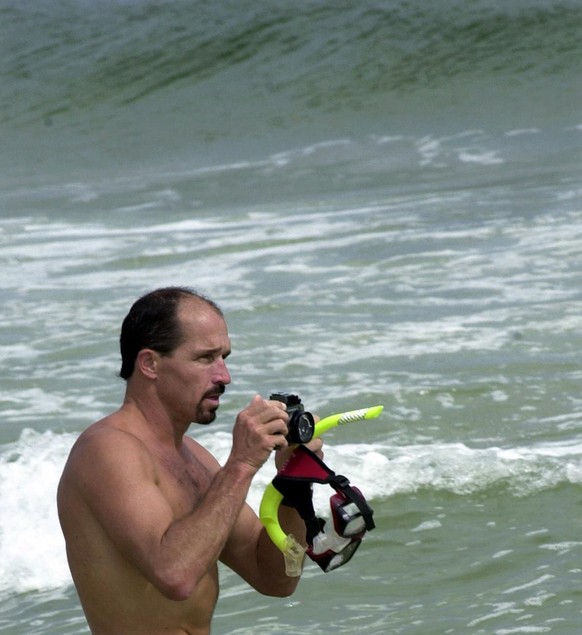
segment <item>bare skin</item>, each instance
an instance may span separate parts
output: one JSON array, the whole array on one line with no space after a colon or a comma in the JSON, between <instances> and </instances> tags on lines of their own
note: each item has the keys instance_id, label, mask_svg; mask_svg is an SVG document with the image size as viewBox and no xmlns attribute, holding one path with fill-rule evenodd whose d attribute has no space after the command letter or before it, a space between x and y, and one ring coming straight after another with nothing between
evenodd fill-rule
<instances>
[{"instance_id":1,"label":"bare skin","mask_svg":"<svg viewBox=\"0 0 582 635\"><path fill-rule=\"evenodd\" d=\"M292 451L285 440L287 415L283 404L256 396L236 418L231 452L223 467L194 439L184 436L192 421L209 424L215 417L221 395L230 378L225 361L231 349L224 318L199 300L192 298L181 300L178 312L184 338L179 346L167 357L147 348L140 351L120 409L89 427L75 442L58 488L58 508L72 574L92 635L208 635L219 590L217 562L222 561L263 594L285 597L294 592L299 579L285 576L283 557L269 539L255 513L244 503L253 477L277 446L276 464L282 464ZM304 539L304 525L293 510L282 508L282 523L287 532ZM312 449L319 451L322 442L317 441Z\"/></svg>"}]
</instances>

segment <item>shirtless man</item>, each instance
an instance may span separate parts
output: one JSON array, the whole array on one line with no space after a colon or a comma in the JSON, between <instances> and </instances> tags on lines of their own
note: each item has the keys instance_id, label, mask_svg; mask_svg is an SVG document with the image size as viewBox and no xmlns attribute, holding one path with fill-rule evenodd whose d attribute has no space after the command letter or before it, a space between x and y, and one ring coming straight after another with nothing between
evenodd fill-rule
<instances>
[{"instance_id":1,"label":"shirtless man","mask_svg":"<svg viewBox=\"0 0 582 635\"><path fill-rule=\"evenodd\" d=\"M187 289L169 288L151 292L136 302L125 319L121 331L122 377L127 381L125 398L120 409L84 430L72 449L58 488L59 517L66 542L69 565L91 632L95 635L208 635L219 590L217 560L225 563L262 594L285 597L293 593L300 579L286 576L281 552L272 544L258 518L245 501L253 477L275 449L277 466L287 460L292 450L285 439L288 419L284 404L255 396L235 419L231 453L222 467L206 449L185 434L191 423L210 424L215 418L221 396L231 379L225 361L231 349L224 316L215 304ZM285 530L304 542L304 524L293 509L281 506L281 522ZM311 448L320 452L321 441L313 441Z\"/></svg>"}]
</instances>

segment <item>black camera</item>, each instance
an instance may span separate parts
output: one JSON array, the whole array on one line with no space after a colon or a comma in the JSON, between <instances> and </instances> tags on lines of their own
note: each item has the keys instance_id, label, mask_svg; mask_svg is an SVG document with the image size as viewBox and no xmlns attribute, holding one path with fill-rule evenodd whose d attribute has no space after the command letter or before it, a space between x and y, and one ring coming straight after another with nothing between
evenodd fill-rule
<instances>
[{"instance_id":1,"label":"black camera","mask_svg":"<svg viewBox=\"0 0 582 635\"><path fill-rule=\"evenodd\" d=\"M288 425L288 433L286 438L289 443L298 444L304 444L309 442L313 437L315 426L314 416L309 412L305 411L300 399L297 395L286 393L272 393L269 399L280 401L286 404L289 418Z\"/></svg>"}]
</instances>

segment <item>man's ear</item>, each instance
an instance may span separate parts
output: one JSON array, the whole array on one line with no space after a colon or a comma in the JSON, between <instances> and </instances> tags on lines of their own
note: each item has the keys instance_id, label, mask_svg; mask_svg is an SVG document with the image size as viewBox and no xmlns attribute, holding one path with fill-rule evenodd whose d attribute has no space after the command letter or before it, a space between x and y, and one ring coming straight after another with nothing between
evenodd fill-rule
<instances>
[{"instance_id":1,"label":"man's ear","mask_svg":"<svg viewBox=\"0 0 582 635\"><path fill-rule=\"evenodd\" d=\"M158 362L159 356L157 352L150 349L143 349L139 351L136 360L136 367L140 370L141 374L150 379L157 379Z\"/></svg>"}]
</instances>

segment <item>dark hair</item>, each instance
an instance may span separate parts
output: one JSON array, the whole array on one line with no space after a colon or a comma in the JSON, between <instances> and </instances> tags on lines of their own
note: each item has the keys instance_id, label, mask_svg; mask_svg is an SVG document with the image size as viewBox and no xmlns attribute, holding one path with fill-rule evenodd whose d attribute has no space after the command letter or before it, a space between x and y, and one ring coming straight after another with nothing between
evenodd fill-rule
<instances>
[{"instance_id":1,"label":"dark hair","mask_svg":"<svg viewBox=\"0 0 582 635\"><path fill-rule=\"evenodd\" d=\"M212 301L192 289L185 287L167 287L157 289L146 294L136 301L123 321L120 336L120 347L122 363L119 375L126 380L132 375L138 353L145 348L149 348L158 352L163 355L169 355L181 343L182 334L179 322L177 318L178 307L181 300L189 297L198 299L214 309L221 316L222 310Z\"/></svg>"}]
</instances>

